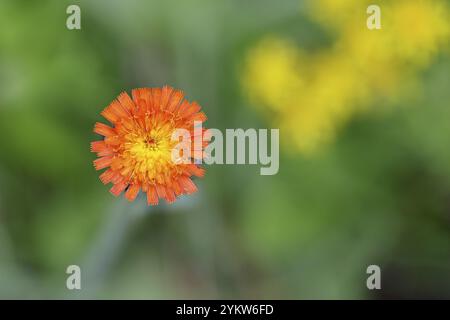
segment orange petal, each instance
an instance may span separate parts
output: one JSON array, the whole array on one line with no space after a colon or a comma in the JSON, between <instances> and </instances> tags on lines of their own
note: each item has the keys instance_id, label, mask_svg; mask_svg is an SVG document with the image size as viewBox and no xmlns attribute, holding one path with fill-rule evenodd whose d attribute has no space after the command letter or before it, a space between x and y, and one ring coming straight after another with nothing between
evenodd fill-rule
<instances>
[{"instance_id":1,"label":"orange petal","mask_svg":"<svg viewBox=\"0 0 450 320\"><path fill-rule=\"evenodd\" d=\"M114 154L113 153L113 150L106 145L104 141L96 141L91 143L91 152L93 152L97 153L99 157L110 155Z\"/></svg>"},{"instance_id":2,"label":"orange petal","mask_svg":"<svg viewBox=\"0 0 450 320\"><path fill-rule=\"evenodd\" d=\"M146 101L146 110L143 111L149 111L152 107L153 102L152 99L152 94L151 89L147 88L142 88L140 91L140 98Z\"/></svg>"},{"instance_id":3,"label":"orange petal","mask_svg":"<svg viewBox=\"0 0 450 320\"><path fill-rule=\"evenodd\" d=\"M102 123L98 122L97 121L94 127L94 132L101 135L106 137L115 135L116 133L114 129Z\"/></svg>"},{"instance_id":4,"label":"orange petal","mask_svg":"<svg viewBox=\"0 0 450 320\"><path fill-rule=\"evenodd\" d=\"M194 114L190 116L189 115L189 120L194 121L196 121L205 122L207 119L206 115L202 112L199 112Z\"/></svg>"},{"instance_id":5,"label":"orange petal","mask_svg":"<svg viewBox=\"0 0 450 320\"><path fill-rule=\"evenodd\" d=\"M154 110L158 110L160 109L161 93L161 89L159 88L153 88L152 90L153 102L152 109Z\"/></svg>"},{"instance_id":6,"label":"orange petal","mask_svg":"<svg viewBox=\"0 0 450 320\"><path fill-rule=\"evenodd\" d=\"M172 96L168 104L167 109L170 112L174 112L180 104L184 96L183 92L178 90L176 90L172 95Z\"/></svg>"},{"instance_id":7,"label":"orange petal","mask_svg":"<svg viewBox=\"0 0 450 320\"><path fill-rule=\"evenodd\" d=\"M150 205L157 205L158 203L158 198L155 186L149 186L148 190L147 191L147 203Z\"/></svg>"},{"instance_id":8,"label":"orange petal","mask_svg":"<svg viewBox=\"0 0 450 320\"><path fill-rule=\"evenodd\" d=\"M128 116L128 114L126 110L117 100L114 100L111 104L104 109L101 113L102 116L112 123L114 123L120 118Z\"/></svg>"},{"instance_id":9,"label":"orange petal","mask_svg":"<svg viewBox=\"0 0 450 320\"><path fill-rule=\"evenodd\" d=\"M190 104L187 100L183 100L179 107L177 111L177 113L180 117L185 112L188 107L189 109Z\"/></svg>"},{"instance_id":10,"label":"orange petal","mask_svg":"<svg viewBox=\"0 0 450 320\"><path fill-rule=\"evenodd\" d=\"M115 170L119 170L124 166L123 162L120 157L115 157L112 161L111 165L111 169Z\"/></svg>"},{"instance_id":11,"label":"orange petal","mask_svg":"<svg viewBox=\"0 0 450 320\"><path fill-rule=\"evenodd\" d=\"M172 182L172 186L174 191L177 196L183 194L183 191L180 185L177 180L173 180Z\"/></svg>"},{"instance_id":12,"label":"orange petal","mask_svg":"<svg viewBox=\"0 0 450 320\"><path fill-rule=\"evenodd\" d=\"M131 93L132 99L135 105L137 105L138 102L141 98L141 90L143 89L139 88L135 88L137 89L132 89L132 92Z\"/></svg>"},{"instance_id":13,"label":"orange petal","mask_svg":"<svg viewBox=\"0 0 450 320\"><path fill-rule=\"evenodd\" d=\"M126 117L121 119L120 125L118 125L118 131L121 132L122 132L121 130L125 129L125 131L129 132L133 130L135 126L135 124L132 118L130 117Z\"/></svg>"},{"instance_id":14,"label":"orange petal","mask_svg":"<svg viewBox=\"0 0 450 320\"><path fill-rule=\"evenodd\" d=\"M138 194L140 190L140 186L137 184L132 184L128 189L125 194L125 196L130 202L134 201Z\"/></svg>"},{"instance_id":15,"label":"orange petal","mask_svg":"<svg viewBox=\"0 0 450 320\"><path fill-rule=\"evenodd\" d=\"M166 190L166 195L165 199L168 203L172 203L175 202L176 198L174 191L170 188L165 188Z\"/></svg>"},{"instance_id":16,"label":"orange petal","mask_svg":"<svg viewBox=\"0 0 450 320\"><path fill-rule=\"evenodd\" d=\"M187 167L188 171L193 175L197 176L198 177L203 177L205 172L206 171L202 168L201 168L194 164L188 164Z\"/></svg>"},{"instance_id":17,"label":"orange petal","mask_svg":"<svg viewBox=\"0 0 450 320\"><path fill-rule=\"evenodd\" d=\"M134 111L136 111L136 107L129 95L125 92L122 92L117 98L121 105L131 114L133 114Z\"/></svg>"},{"instance_id":18,"label":"orange petal","mask_svg":"<svg viewBox=\"0 0 450 320\"><path fill-rule=\"evenodd\" d=\"M156 187L156 192L159 198L166 198L166 191L164 186L160 184L157 184Z\"/></svg>"},{"instance_id":19,"label":"orange petal","mask_svg":"<svg viewBox=\"0 0 450 320\"><path fill-rule=\"evenodd\" d=\"M111 165L113 157L111 156L106 156L104 157L99 158L93 161L94 165L94 166L96 170L100 170L105 168Z\"/></svg>"},{"instance_id":20,"label":"orange petal","mask_svg":"<svg viewBox=\"0 0 450 320\"><path fill-rule=\"evenodd\" d=\"M103 184L107 184L113 181L114 178L116 174L113 170L109 169L108 169L100 175L100 180L101 180Z\"/></svg>"},{"instance_id":21,"label":"orange petal","mask_svg":"<svg viewBox=\"0 0 450 320\"><path fill-rule=\"evenodd\" d=\"M192 102L194 103L188 104L190 105L186 107L182 110L180 115L187 118L193 114L198 112L202 109L201 108L196 102Z\"/></svg>"},{"instance_id":22,"label":"orange petal","mask_svg":"<svg viewBox=\"0 0 450 320\"><path fill-rule=\"evenodd\" d=\"M190 178L186 176L180 176L179 181L181 187L182 187L186 194L190 194L196 192L197 190L197 188Z\"/></svg>"},{"instance_id":23,"label":"orange petal","mask_svg":"<svg viewBox=\"0 0 450 320\"><path fill-rule=\"evenodd\" d=\"M107 145L113 146L117 146L121 144L122 142L122 141L116 134L115 136L111 136L105 137L105 139L104 140Z\"/></svg>"},{"instance_id":24,"label":"orange petal","mask_svg":"<svg viewBox=\"0 0 450 320\"><path fill-rule=\"evenodd\" d=\"M116 184L110 189L110 193L117 197L118 196L119 196L121 192L125 190L128 184L127 182L123 181Z\"/></svg>"},{"instance_id":25,"label":"orange petal","mask_svg":"<svg viewBox=\"0 0 450 320\"><path fill-rule=\"evenodd\" d=\"M173 88L166 86L165 85L162 89L160 107L162 109L166 109L167 106L172 94Z\"/></svg>"}]
</instances>

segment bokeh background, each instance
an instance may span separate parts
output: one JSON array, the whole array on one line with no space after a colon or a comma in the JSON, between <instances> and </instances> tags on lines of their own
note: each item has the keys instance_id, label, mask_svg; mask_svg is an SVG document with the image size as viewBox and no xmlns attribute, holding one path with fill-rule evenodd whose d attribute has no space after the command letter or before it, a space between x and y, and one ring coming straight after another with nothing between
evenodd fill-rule
<instances>
[{"instance_id":1,"label":"bokeh background","mask_svg":"<svg viewBox=\"0 0 450 320\"><path fill-rule=\"evenodd\" d=\"M206 0L166 1L10 1L0 1L0 298L172 299L176 298L331 299L450 298L450 87L449 30L450 2L445 0L356 0L210 1ZM111 196L91 164L96 155L89 153L89 142L99 138L92 132L94 122L102 120L99 114L122 90L167 85L184 90L188 99L198 101L208 116L207 126L217 128L280 128L280 170L276 176L259 176L259 166L208 165L206 177L197 181L199 192L172 205L147 206L143 197L133 203ZM66 290L66 267L73 264L81 266L82 291ZM366 29L366 7L373 2L381 7L382 30ZM382 290L366 289L366 268L373 263L382 269ZM66 29L66 8L73 3L81 6L81 30Z\"/></svg>"}]
</instances>

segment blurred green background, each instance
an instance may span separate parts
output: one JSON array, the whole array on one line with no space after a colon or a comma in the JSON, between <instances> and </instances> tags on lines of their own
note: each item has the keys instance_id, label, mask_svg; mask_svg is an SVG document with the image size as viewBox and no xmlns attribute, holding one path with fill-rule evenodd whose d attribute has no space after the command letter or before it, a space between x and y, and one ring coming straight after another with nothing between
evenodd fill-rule
<instances>
[{"instance_id":1,"label":"blurred green background","mask_svg":"<svg viewBox=\"0 0 450 320\"><path fill-rule=\"evenodd\" d=\"M359 104L370 105L372 111L357 112L343 122L330 140L313 155L303 152L286 136L293 132L281 127L280 171L274 176L259 176L259 166L208 165L206 177L196 181L200 191L173 204L147 207L143 196L131 203L111 196L91 164L96 155L89 153L89 142L99 139L92 131L95 121L104 121L99 114L122 90L169 85L184 90L188 99L198 101L209 118L205 125L215 128L277 128L281 118L262 107L265 103L251 98L245 76L252 49L268 36L286 39L310 58L334 53L333 43L340 36L315 17L309 3L297 0L225 1L190 0L186 1L10 1L0 1L0 298L132 298L143 299L204 298L301 299L450 298L450 65L447 29L425 65L414 68L409 60L402 66L402 77L416 80L398 97L390 93L379 94L375 84L365 103L351 102L356 110ZM82 267L82 290L66 290L66 267L73 264ZM382 269L382 291L366 289L366 268L373 263ZM72 3L81 6L81 30L66 29L66 7ZM292 111L303 120L302 108L294 104ZM270 59L256 70L270 70ZM448 6L449 1L436 1L440 5ZM365 22L365 10L359 12Z\"/></svg>"}]
</instances>

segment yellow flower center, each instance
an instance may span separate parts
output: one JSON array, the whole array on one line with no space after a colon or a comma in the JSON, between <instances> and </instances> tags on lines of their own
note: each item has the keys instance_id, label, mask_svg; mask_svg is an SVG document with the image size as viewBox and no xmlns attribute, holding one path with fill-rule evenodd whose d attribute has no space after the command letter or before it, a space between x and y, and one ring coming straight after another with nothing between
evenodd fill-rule
<instances>
[{"instance_id":1,"label":"yellow flower center","mask_svg":"<svg viewBox=\"0 0 450 320\"><path fill-rule=\"evenodd\" d=\"M132 177L139 181L145 181L149 179L156 182L161 183L164 177L174 165L171 158L172 150L175 145L171 138L171 130L167 127L162 127L154 129L147 133L129 133L126 138L125 149L123 153L127 168L132 168Z\"/></svg>"}]
</instances>

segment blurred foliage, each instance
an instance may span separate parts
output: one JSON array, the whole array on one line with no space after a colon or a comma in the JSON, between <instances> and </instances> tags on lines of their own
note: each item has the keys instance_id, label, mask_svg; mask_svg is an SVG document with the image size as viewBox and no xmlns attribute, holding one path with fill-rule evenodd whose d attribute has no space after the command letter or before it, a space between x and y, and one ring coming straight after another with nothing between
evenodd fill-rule
<instances>
[{"instance_id":1,"label":"blurred foliage","mask_svg":"<svg viewBox=\"0 0 450 320\"><path fill-rule=\"evenodd\" d=\"M401 19L403 11L419 6L430 8L429 31L420 36L397 21L402 34L393 38L407 51L394 54L395 62L355 59L362 56L353 50L372 49L367 45L364 1L267 1L174 1L11 1L0 2L0 298L361 298L450 297L450 140L448 20L436 19L447 13L449 1L382 1L382 19ZM92 164L95 155L89 153L89 142L96 139L91 130L101 111L121 90L168 84L184 90L189 100L197 100L208 116L207 126L218 128L266 128L282 126L280 172L274 176L260 176L257 166L209 166L196 194L170 206L146 207L143 198L132 204L112 197L100 182ZM306 142L307 126L323 122L325 116L333 134L323 148L314 149L312 157ZM82 266L83 291L73 292L65 289L66 267L73 263ZM372 292L366 289L366 267L372 263L382 267L382 291ZM66 30L66 7L78 3L82 13L82 30ZM339 110L353 110L350 115L320 112L331 100ZM310 104L314 92L330 98ZM284 130L280 118L289 120L289 130ZM242 80L252 63L253 76ZM307 116L309 111L317 115L315 123ZM294 71L306 67L310 76ZM286 99L294 99L285 113ZM394 49L375 42L383 50ZM367 61L362 69L354 66ZM346 8L334 7L345 2Z\"/></svg>"}]
</instances>

